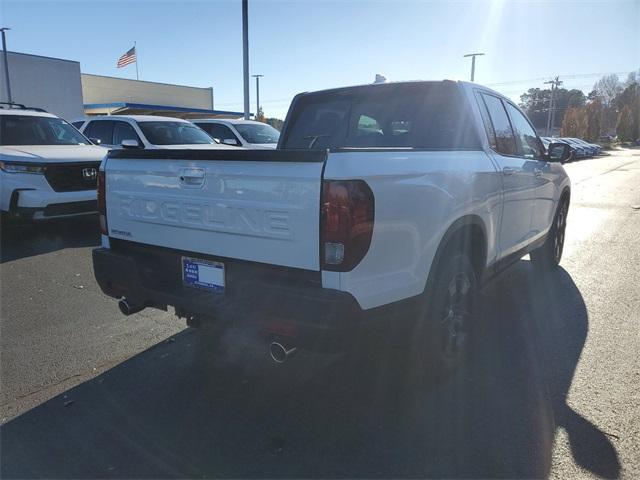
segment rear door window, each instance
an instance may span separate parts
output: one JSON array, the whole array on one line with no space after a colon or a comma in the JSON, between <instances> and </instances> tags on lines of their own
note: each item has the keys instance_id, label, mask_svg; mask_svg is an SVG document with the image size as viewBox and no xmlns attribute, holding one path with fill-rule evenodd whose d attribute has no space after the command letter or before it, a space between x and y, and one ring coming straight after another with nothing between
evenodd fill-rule
<instances>
[{"instance_id":1,"label":"rear door window","mask_svg":"<svg viewBox=\"0 0 640 480\"><path fill-rule=\"evenodd\" d=\"M113 139L114 121L96 120L89 122L84 132L84 133L88 138L99 139L103 145L113 145Z\"/></svg>"},{"instance_id":2,"label":"rear door window","mask_svg":"<svg viewBox=\"0 0 640 480\"><path fill-rule=\"evenodd\" d=\"M409 85L379 85L334 92L305 95L295 102L283 143L283 148L296 149L354 148L411 148L431 150L460 150L479 149L480 145L466 101L455 84L434 83Z\"/></svg>"},{"instance_id":3,"label":"rear door window","mask_svg":"<svg viewBox=\"0 0 640 480\"><path fill-rule=\"evenodd\" d=\"M129 123L121 121L116 121L114 126L113 133L113 145L121 145L123 140L135 140L142 144L139 137L132 126Z\"/></svg>"},{"instance_id":4,"label":"rear door window","mask_svg":"<svg viewBox=\"0 0 640 480\"><path fill-rule=\"evenodd\" d=\"M213 138L221 142L230 139L240 143L237 138L231 130L231 129L224 125L215 123L197 123L197 125L209 134Z\"/></svg>"}]
</instances>

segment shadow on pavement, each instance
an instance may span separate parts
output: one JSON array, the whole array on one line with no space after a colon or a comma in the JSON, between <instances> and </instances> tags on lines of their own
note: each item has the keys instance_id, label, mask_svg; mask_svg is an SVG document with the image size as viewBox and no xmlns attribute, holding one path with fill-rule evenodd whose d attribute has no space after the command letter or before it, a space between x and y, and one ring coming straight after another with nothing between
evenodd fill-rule
<instances>
[{"instance_id":1,"label":"shadow on pavement","mask_svg":"<svg viewBox=\"0 0 640 480\"><path fill-rule=\"evenodd\" d=\"M367 355L321 356L303 353L280 367L267 362L266 347L247 334L233 328L220 339L189 329L5 424L1 429L2 477L94 478L235 477L249 478L314 477L544 477L549 474L555 427L567 429L576 461L584 468L605 477L616 477L620 469L614 447L600 430L566 405L566 396L588 332L588 317L582 298L568 273L562 269L542 281L533 276L528 262L522 261L484 289L484 322L468 368L451 380L436 385L412 381L412 367L397 361L397 344L363 342Z\"/></svg>"},{"instance_id":2,"label":"shadow on pavement","mask_svg":"<svg viewBox=\"0 0 640 480\"><path fill-rule=\"evenodd\" d=\"M39 222L23 223L18 224L4 221L0 232L0 263L2 263L64 249L100 245L100 239L97 215L59 220L51 220Z\"/></svg>"}]
</instances>

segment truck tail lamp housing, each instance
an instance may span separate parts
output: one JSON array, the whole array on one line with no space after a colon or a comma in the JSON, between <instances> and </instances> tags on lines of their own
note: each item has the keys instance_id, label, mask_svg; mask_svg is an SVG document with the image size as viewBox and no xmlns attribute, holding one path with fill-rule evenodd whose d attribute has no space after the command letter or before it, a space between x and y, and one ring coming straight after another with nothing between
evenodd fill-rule
<instances>
[{"instance_id":1,"label":"truck tail lamp housing","mask_svg":"<svg viewBox=\"0 0 640 480\"><path fill-rule=\"evenodd\" d=\"M99 217L100 231L102 235L108 235L107 217L106 204L106 183L105 172L101 170L98 172L97 181L97 200Z\"/></svg>"},{"instance_id":2,"label":"truck tail lamp housing","mask_svg":"<svg viewBox=\"0 0 640 480\"><path fill-rule=\"evenodd\" d=\"M320 253L321 267L324 270L345 272L350 271L363 259L369 249L373 233L374 219L374 198L373 193L367 183L361 180L325 180L322 184L321 209L321 249Z\"/></svg>"}]
</instances>

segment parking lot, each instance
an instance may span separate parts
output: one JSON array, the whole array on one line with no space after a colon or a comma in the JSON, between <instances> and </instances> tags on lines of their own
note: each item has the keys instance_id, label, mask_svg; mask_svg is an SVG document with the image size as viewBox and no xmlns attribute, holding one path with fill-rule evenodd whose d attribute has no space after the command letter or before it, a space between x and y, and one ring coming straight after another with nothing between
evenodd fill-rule
<instances>
[{"instance_id":1,"label":"parking lot","mask_svg":"<svg viewBox=\"0 0 640 480\"><path fill-rule=\"evenodd\" d=\"M114 301L103 295L92 277L91 249L99 244L96 219L6 229L2 231L1 301L1 407L2 477L14 477L340 477L618 477L640 477L640 328L640 149L629 149L565 165L573 184L565 251L560 271L543 281L533 275L528 260L522 260L485 287L480 341L473 351L469 368L450 382L420 385L410 379L410 367L395 359L394 347L376 338L354 347L358 354L325 356L302 353L281 367L270 363L265 345L234 326L222 337L188 328L171 314L149 309L125 319Z\"/></svg>"}]
</instances>

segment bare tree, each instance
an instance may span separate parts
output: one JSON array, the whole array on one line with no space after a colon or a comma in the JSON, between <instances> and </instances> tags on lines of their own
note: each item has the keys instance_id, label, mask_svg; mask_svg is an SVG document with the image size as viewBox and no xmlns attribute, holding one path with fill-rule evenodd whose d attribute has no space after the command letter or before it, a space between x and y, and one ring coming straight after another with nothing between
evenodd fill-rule
<instances>
[{"instance_id":1,"label":"bare tree","mask_svg":"<svg viewBox=\"0 0 640 480\"><path fill-rule=\"evenodd\" d=\"M591 100L597 100L602 104L600 124L602 132L609 134L615 132L617 118L618 114L616 106L616 98L622 92L623 88L622 84L616 74L613 74L604 76L596 82L590 96Z\"/></svg>"},{"instance_id":2,"label":"bare tree","mask_svg":"<svg viewBox=\"0 0 640 480\"><path fill-rule=\"evenodd\" d=\"M593 89L605 107L611 107L617 95L622 91L623 87L617 75L614 74L604 76L596 82Z\"/></svg>"}]
</instances>

